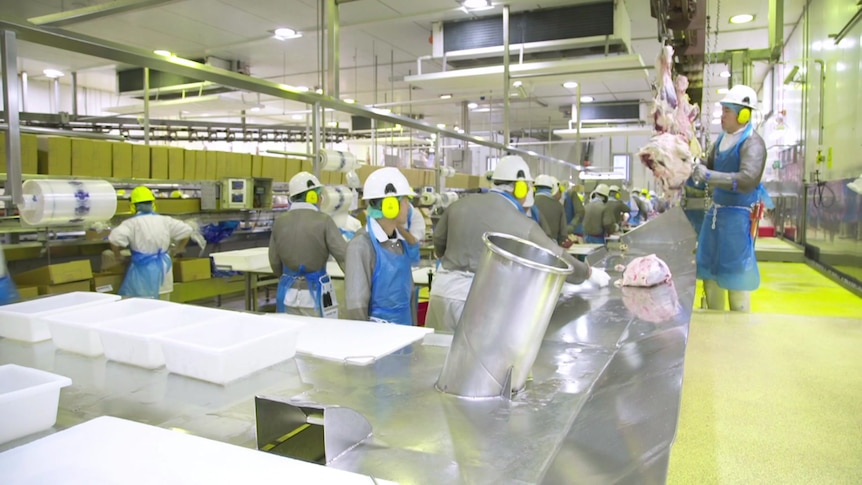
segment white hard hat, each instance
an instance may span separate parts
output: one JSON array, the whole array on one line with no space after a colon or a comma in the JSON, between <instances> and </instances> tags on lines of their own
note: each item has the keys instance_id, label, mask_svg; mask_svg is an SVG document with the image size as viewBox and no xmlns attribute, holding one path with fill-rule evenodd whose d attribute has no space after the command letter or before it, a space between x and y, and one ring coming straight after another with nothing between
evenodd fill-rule
<instances>
[{"instance_id":1,"label":"white hard hat","mask_svg":"<svg viewBox=\"0 0 862 485\"><path fill-rule=\"evenodd\" d=\"M609 187L609 191L612 192L620 192L620 187L617 185L612 185Z\"/></svg>"},{"instance_id":2,"label":"white hard hat","mask_svg":"<svg viewBox=\"0 0 862 485\"><path fill-rule=\"evenodd\" d=\"M601 183L603 184L600 184L595 188L594 193L596 193L602 195L609 198L609 194L610 190L607 184Z\"/></svg>"},{"instance_id":3,"label":"white hard hat","mask_svg":"<svg viewBox=\"0 0 862 485\"><path fill-rule=\"evenodd\" d=\"M559 180L552 176L544 174L541 174L536 177L534 184L537 187L543 187L552 188L559 187Z\"/></svg>"},{"instance_id":4,"label":"white hard hat","mask_svg":"<svg viewBox=\"0 0 862 485\"><path fill-rule=\"evenodd\" d=\"M529 182L533 181L531 176L529 167L525 160L519 156L509 155L503 157L498 163L493 175L493 180L498 181L516 181L520 179Z\"/></svg>"},{"instance_id":5,"label":"white hard hat","mask_svg":"<svg viewBox=\"0 0 862 485\"><path fill-rule=\"evenodd\" d=\"M367 200L382 199L388 196L414 196L415 194L408 181L401 171L393 167L385 167L371 173L365 181L363 192L363 200Z\"/></svg>"},{"instance_id":6,"label":"white hard hat","mask_svg":"<svg viewBox=\"0 0 862 485\"><path fill-rule=\"evenodd\" d=\"M310 173L306 172L300 172L292 177L289 182L289 193L291 197L295 196L308 191L309 190L318 188L322 186L317 177Z\"/></svg>"},{"instance_id":7,"label":"white hard hat","mask_svg":"<svg viewBox=\"0 0 862 485\"><path fill-rule=\"evenodd\" d=\"M750 87L742 84L732 87L720 102L722 105L727 104L731 104L738 105L750 108L757 108L757 93Z\"/></svg>"}]
</instances>

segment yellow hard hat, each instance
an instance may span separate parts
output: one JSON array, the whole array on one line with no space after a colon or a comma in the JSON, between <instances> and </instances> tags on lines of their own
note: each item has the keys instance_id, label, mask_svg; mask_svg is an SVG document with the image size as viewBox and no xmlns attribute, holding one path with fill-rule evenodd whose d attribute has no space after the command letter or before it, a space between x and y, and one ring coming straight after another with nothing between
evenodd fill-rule
<instances>
[{"instance_id":1,"label":"yellow hard hat","mask_svg":"<svg viewBox=\"0 0 862 485\"><path fill-rule=\"evenodd\" d=\"M130 199L131 204L135 204L145 202L150 202L155 201L155 197L151 190L145 186L138 186L132 190L131 194Z\"/></svg>"},{"instance_id":2,"label":"yellow hard hat","mask_svg":"<svg viewBox=\"0 0 862 485\"><path fill-rule=\"evenodd\" d=\"M171 194L171 198L183 198L183 194L181 190L173 190Z\"/></svg>"}]
</instances>

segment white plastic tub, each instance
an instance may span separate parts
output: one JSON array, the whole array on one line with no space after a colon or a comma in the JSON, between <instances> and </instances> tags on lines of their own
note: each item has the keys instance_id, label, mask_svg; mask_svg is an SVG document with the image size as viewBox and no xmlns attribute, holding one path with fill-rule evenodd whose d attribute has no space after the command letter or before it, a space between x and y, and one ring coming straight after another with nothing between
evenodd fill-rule
<instances>
[{"instance_id":1,"label":"white plastic tub","mask_svg":"<svg viewBox=\"0 0 862 485\"><path fill-rule=\"evenodd\" d=\"M98 356L103 354L103 348L97 327L109 325L114 322L123 320L132 317L143 317L143 314L154 311L175 309L183 305L160 300L136 298L131 298L125 300L58 313L47 316L43 319L48 323L55 346L60 349L89 356Z\"/></svg>"},{"instance_id":2,"label":"white plastic tub","mask_svg":"<svg viewBox=\"0 0 862 485\"><path fill-rule=\"evenodd\" d=\"M293 357L295 353L297 339L300 329L306 325L301 322L281 321L250 314L239 314L234 317L222 319L199 326L191 327L162 335L161 339L167 368L170 372L218 384L228 383Z\"/></svg>"},{"instance_id":3,"label":"white plastic tub","mask_svg":"<svg viewBox=\"0 0 862 485\"><path fill-rule=\"evenodd\" d=\"M268 247L259 247L240 250L212 253L211 256L216 266L223 267L228 267L235 271L244 271L261 270L270 271L270 265L268 253Z\"/></svg>"},{"instance_id":4,"label":"white plastic tub","mask_svg":"<svg viewBox=\"0 0 862 485\"><path fill-rule=\"evenodd\" d=\"M0 366L0 444L8 442L52 427L56 422L60 391L62 387L70 386L72 382L69 378L39 370L12 364Z\"/></svg>"},{"instance_id":5,"label":"white plastic tub","mask_svg":"<svg viewBox=\"0 0 862 485\"><path fill-rule=\"evenodd\" d=\"M88 292L73 292L4 306L0 307L0 337L29 342L37 342L51 339L50 329L43 317L61 312L84 307L103 304L119 300L121 296L108 294Z\"/></svg>"},{"instance_id":6,"label":"white plastic tub","mask_svg":"<svg viewBox=\"0 0 862 485\"><path fill-rule=\"evenodd\" d=\"M110 324L97 327L105 355L108 359L149 369L161 368L165 363L160 341L156 339L159 335L189 326L199 325L206 322L222 319L226 316L240 313L223 310L219 310L188 305L177 305L176 307L144 313L119 320L114 320Z\"/></svg>"}]
</instances>

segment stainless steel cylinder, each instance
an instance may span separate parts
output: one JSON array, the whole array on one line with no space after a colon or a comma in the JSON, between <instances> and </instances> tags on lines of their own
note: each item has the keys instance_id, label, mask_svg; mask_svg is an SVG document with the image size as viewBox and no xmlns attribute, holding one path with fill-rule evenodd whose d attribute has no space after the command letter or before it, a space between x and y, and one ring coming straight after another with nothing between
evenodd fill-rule
<instances>
[{"instance_id":1,"label":"stainless steel cylinder","mask_svg":"<svg viewBox=\"0 0 862 485\"><path fill-rule=\"evenodd\" d=\"M536 357L566 276L573 271L572 265L548 250L528 241L509 235L498 233L485 233L483 237L485 249L469 293L449 351L436 385L440 391L464 397L507 397L523 388Z\"/></svg>"}]
</instances>

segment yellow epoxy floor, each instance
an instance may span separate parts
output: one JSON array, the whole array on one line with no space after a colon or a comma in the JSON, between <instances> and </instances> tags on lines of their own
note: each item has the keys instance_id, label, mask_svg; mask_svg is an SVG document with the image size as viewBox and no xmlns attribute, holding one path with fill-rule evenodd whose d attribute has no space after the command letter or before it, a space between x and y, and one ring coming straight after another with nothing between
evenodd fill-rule
<instances>
[{"instance_id":1,"label":"yellow epoxy floor","mask_svg":"<svg viewBox=\"0 0 862 485\"><path fill-rule=\"evenodd\" d=\"M671 452L668 484L862 484L862 300L803 264L781 263L760 263L763 285L752 296L752 314L739 314L699 310L694 311L686 356L681 409L677 436Z\"/></svg>"}]
</instances>

